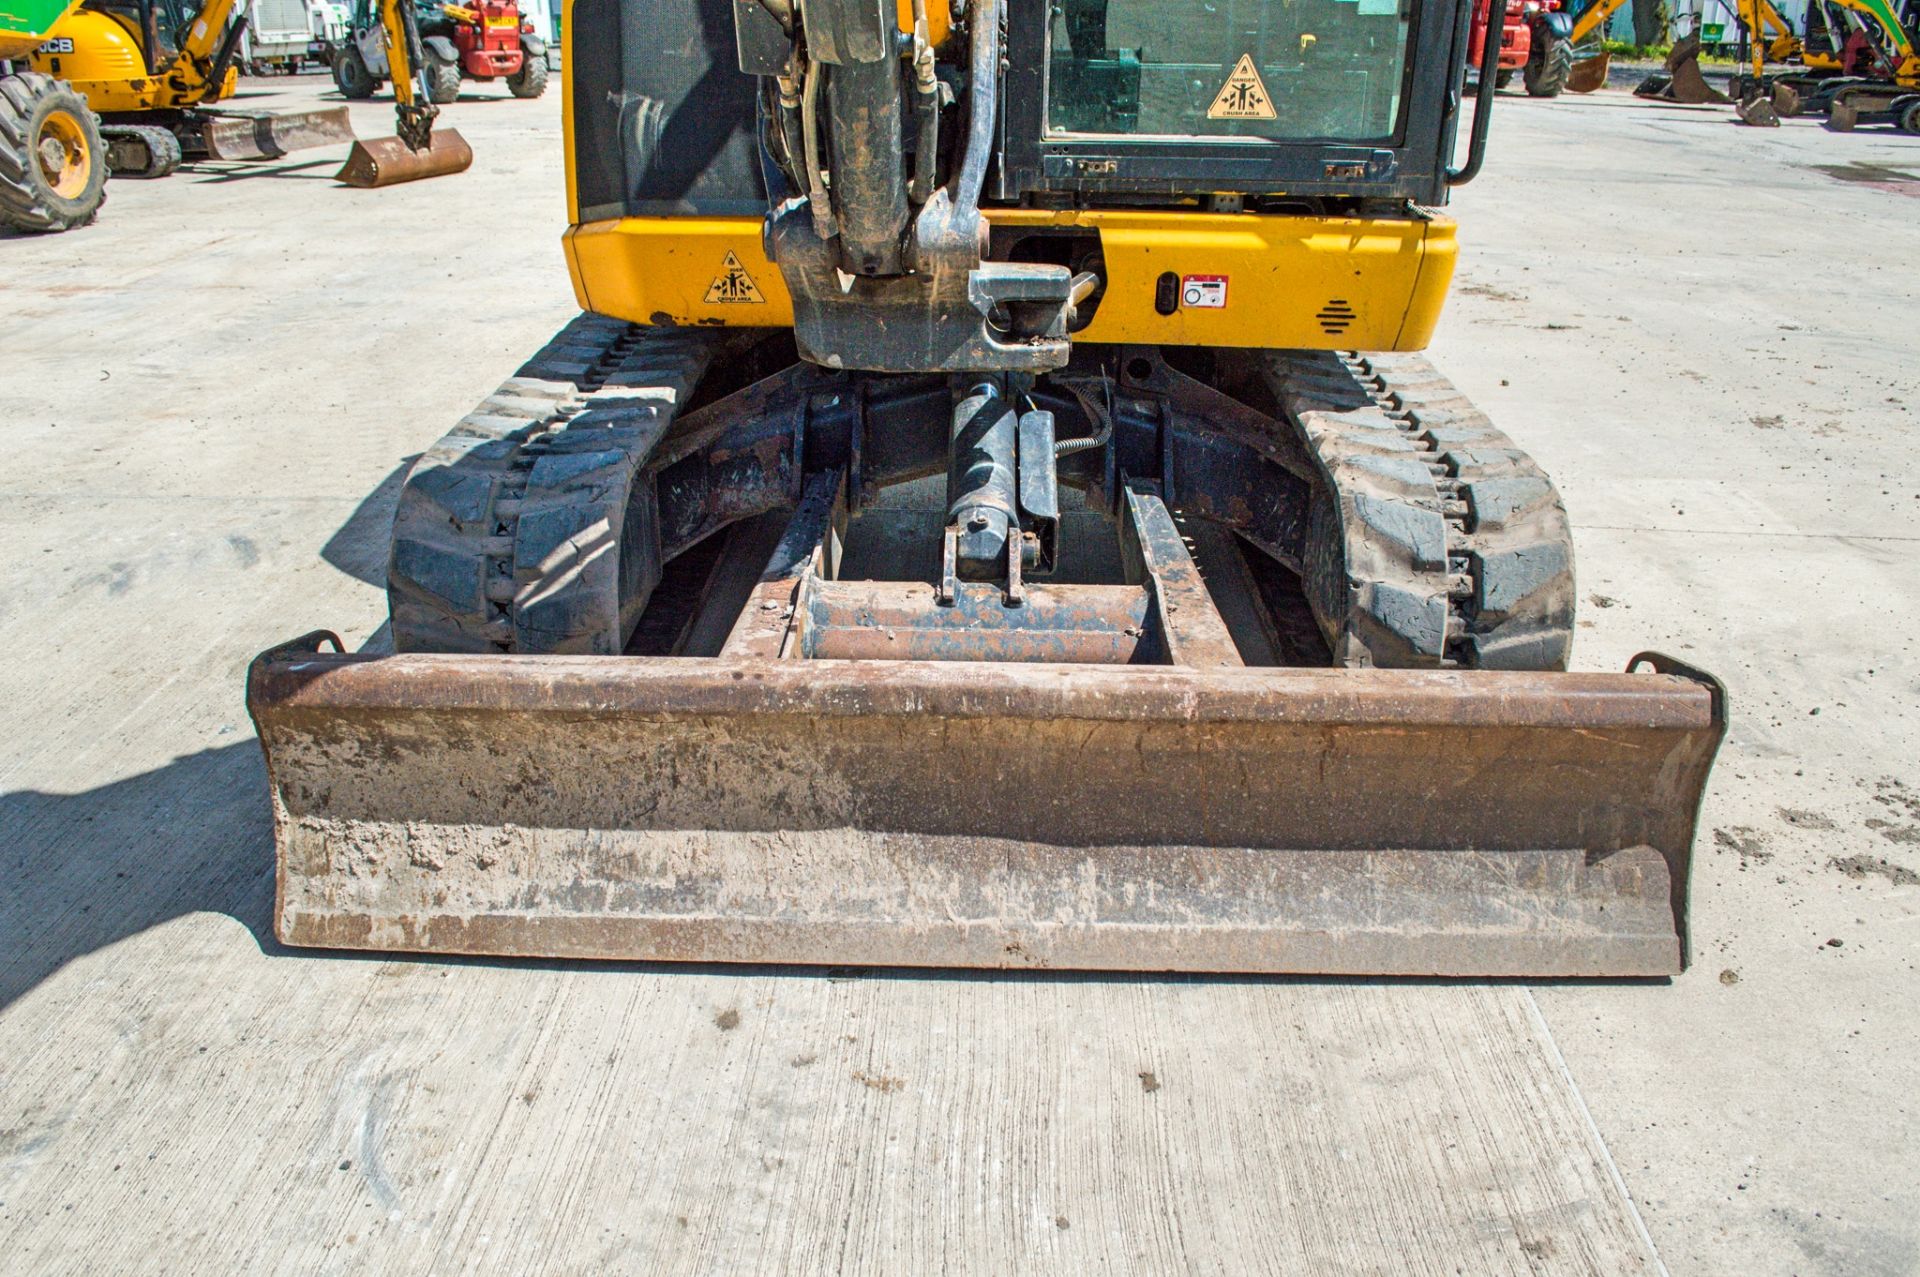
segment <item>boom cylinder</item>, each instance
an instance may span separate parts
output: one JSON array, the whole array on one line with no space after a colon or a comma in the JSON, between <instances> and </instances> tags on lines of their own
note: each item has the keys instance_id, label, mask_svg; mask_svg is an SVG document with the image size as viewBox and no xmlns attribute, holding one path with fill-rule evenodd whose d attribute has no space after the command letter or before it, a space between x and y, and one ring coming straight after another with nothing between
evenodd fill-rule
<instances>
[{"instance_id":1,"label":"boom cylinder","mask_svg":"<svg viewBox=\"0 0 1920 1277\"><path fill-rule=\"evenodd\" d=\"M841 239L841 256L848 272L869 277L904 274L904 239L908 221L908 197L905 165L901 60L891 54L873 62L845 62L831 66L827 73L832 159L832 197Z\"/></svg>"}]
</instances>

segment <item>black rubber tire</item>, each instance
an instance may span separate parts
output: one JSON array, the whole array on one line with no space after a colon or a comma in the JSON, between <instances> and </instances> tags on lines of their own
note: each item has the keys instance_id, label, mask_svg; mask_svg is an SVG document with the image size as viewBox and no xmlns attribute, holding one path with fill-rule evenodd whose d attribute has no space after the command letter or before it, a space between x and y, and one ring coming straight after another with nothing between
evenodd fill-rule
<instances>
[{"instance_id":1,"label":"black rubber tire","mask_svg":"<svg viewBox=\"0 0 1920 1277\"><path fill-rule=\"evenodd\" d=\"M1898 111L1896 118L1900 130L1909 134L1920 135L1920 96L1905 103Z\"/></svg>"},{"instance_id":2,"label":"black rubber tire","mask_svg":"<svg viewBox=\"0 0 1920 1277\"><path fill-rule=\"evenodd\" d=\"M1495 87L1499 90L1507 89L1511 85L1514 74L1513 68L1503 68L1496 71L1495 78Z\"/></svg>"},{"instance_id":3,"label":"black rubber tire","mask_svg":"<svg viewBox=\"0 0 1920 1277\"><path fill-rule=\"evenodd\" d=\"M537 56L523 50L523 60L520 70L507 77L507 84L512 97L528 100L537 99L546 91L549 77L549 69L544 55Z\"/></svg>"},{"instance_id":4,"label":"black rubber tire","mask_svg":"<svg viewBox=\"0 0 1920 1277\"><path fill-rule=\"evenodd\" d=\"M362 100L371 99L380 83L370 72L360 51L350 43L341 48L333 63L332 71L335 84L343 96L351 100Z\"/></svg>"},{"instance_id":5,"label":"black rubber tire","mask_svg":"<svg viewBox=\"0 0 1920 1277\"><path fill-rule=\"evenodd\" d=\"M1573 49L1568 41L1556 37L1533 46L1534 51L1524 69L1523 78L1526 91L1530 96L1548 98L1557 97L1564 91L1573 65Z\"/></svg>"},{"instance_id":6,"label":"black rubber tire","mask_svg":"<svg viewBox=\"0 0 1920 1277\"><path fill-rule=\"evenodd\" d=\"M428 51L425 61L425 69L429 100L434 104L439 105L455 102L459 96L462 77L459 65L453 62L447 62Z\"/></svg>"},{"instance_id":7,"label":"black rubber tire","mask_svg":"<svg viewBox=\"0 0 1920 1277\"><path fill-rule=\"evenodd\" d=\"M27 232L58 232L91 223L103 203L108 172L107 153L97 119L84 98L64 82L39 73L27 72L0 77L0 223ZM49 179L41 159L41 147L59 144L49 137L49 125L61 122L77 132L84 152L84 182L71 195L62 195Z\"/></svg>"}]
</instances>

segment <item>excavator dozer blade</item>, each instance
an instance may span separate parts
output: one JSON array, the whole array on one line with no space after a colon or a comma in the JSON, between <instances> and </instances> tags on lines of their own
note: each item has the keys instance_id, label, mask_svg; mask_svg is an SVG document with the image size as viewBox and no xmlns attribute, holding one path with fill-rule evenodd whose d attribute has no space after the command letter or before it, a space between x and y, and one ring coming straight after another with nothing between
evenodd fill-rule
<instances>
[{"instance_id":1,"label":"excavator dozer blade","mask_svg":"<svg viewBox=\"0 0 1920 1277\"><path fill-rule=\"evenodd\" d=\"M320 654L307 640L262 654L250 670L247 695L270 775L278 859L276 934L292 945L476 955L956 967L1533 977L1666 976L1685 965L1688 866L1696 813L1726 718L1718 685L1689 671L1592 674L1262 668L1226 670L874 660Z\"/></svg>"},{"instance_id":2,"label":"excavator dozer blade","mask_svg":"<svg viewBox=\"0 0 1920 1277\"><path fill-rule=\"evenodd\" d=\"M218 160L278 159L293 151L356 141L346 107L278 114L217 113L203 123L202 132L209 157Z\"/></svg>"},{"instance_id":3,"label":"excavator dozer blade","mask_svg":"<svg viewBox=\"0 0 1920 1277\"><path fill-rule=\"evenodd\" d=\"M1603 49L1595 55L1575 62L1569 73L1566 85L1568 91L1585 94L1594 92L1607 85L1610 66L1611 52Z\"/></svg>"},{"instance_id":4,"label":"excavator dozer blade","mask_svg":"<svg viewBox=\"0 0 1920 1277\"><path fill-rule=\"evenodd\" d=\"M473 151L456 129L433 130L430 148L417 151L409 148L397 135L356 142L335 180L348 186L364 189L375 189L422 179L456 174L467 170L473 162Z\"/></svg>"}]
</instances>

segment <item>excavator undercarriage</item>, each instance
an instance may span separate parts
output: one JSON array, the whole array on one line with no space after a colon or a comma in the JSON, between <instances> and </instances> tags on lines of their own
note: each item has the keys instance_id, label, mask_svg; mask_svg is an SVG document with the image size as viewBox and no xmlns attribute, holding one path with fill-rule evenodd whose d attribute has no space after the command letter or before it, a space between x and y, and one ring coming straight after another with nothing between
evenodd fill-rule
<instances>
[{"instance_id":1,"label":"excavator undercarriage","mask_svg":"<svg viewBox=\"0 0 1920 1277\"><path fill-rule=\"evenodd\" d=\"M1618 674L1572 674L1573 554L1563 503L1539 468L1419 355L1452 251L1428 200L1478 167L1486 99L1466 166L1447 169L1445 86L1462 80L1466 8L1270 7L1271 31L1230 31L1218 78L1186 107L1114 40L1180 6L1068 3L1049 80L1101 86L1078 131L1184 108L1207 138L1110 146L1037 158L1028 182L1067 193L1008 195L1022 156L1007 134L1031 105L998 96L1047 41L1043 6L975 0L949 29L875 3L692 5L733 16L764 183L765 224L638 195L599 221L584 158L570 248L585 314L414 463L396 512L388 590L395 654L348 653L322 632L263 653L247 687L274 789L281 938L304 945L552 957L1475 976L1669 975L1682 968L1693 822L1726 714L1713 678L1654 654ZM1392 32L1411 42L1409 100L1347 96ZM1425 152L1328 143L1313 131L1390 129L1394 112L1434 130ZM1325 348L1352 333L1403 353L1277 345L1316 326ZM1322 297L1313 262L1345 261L1341 297ZM1316 117L1303 146L1282 137L1283 107ZM608 265L651 253L645 284ZM597 96L595 56L568 61ZM573 145L594 133L577 98Z\"/></svg>"}]
</instances>

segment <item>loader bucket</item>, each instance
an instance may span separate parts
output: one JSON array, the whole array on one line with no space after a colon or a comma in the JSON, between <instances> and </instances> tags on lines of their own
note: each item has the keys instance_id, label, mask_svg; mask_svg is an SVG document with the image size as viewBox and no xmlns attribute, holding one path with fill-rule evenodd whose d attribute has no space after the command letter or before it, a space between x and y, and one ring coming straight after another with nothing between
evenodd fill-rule
<instances>
[{"instance_id":1,"label":"loader bucket","mask_svg":"<svg viewBox=\"0 0 1920 1277\"><path fill-rule=\"evenodd\" d=\"M208 155L215 160L277 159L293 151L355 141L347 107L295 113L271 114L218 113L201 128Z\"/></svg>"},{"instance_id":2,"label":"loader bucket","mask_svg":"<svg viewBox=\"0 0 1920 1277\"><path fill-rule=\"evenodd\" d=\"M341 170L335 176L336 181L355 188L375 189L412 181L464 172L473 162L473 151L456 129L435 129L429 148L417 151L410 148L397 135L356 142Z\"/></svg>"},{"instance_id":3,"label":"loader bucket","mask_svg":"<svg viewBox=\"0 0 1920 1277\"><path fill-rule=\"evenodd\" d=\"M1566 87L1569 91L1582 94L1595 92L1607 84L1610 67L1610 51L1603 49L1593 56L1575 62L1569 73Z\"/></svg>"},{"instance_id":4,"label":"loader bucket","mask_svg":"<svg viewBox=\"0 0 1920 1277\"><path fill-rule=\"evenodd\" d=\"M1688 866L1696 813L1725 721L1723 695L1710 680L1667 662L1621 674L1116 666L884 660L321 654L310 637L258 657L248 675L248 702L267 760L278 854L276 933L289 945L481 955L955 967L1533 977L1668 976L1685 965Z\"/></svg>"}]
</instances>

